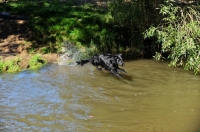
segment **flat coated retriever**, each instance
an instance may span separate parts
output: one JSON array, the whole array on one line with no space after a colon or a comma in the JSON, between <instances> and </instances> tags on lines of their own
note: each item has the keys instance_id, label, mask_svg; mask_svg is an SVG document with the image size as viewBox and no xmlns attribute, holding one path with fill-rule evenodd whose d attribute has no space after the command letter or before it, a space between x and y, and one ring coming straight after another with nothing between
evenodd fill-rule
<instances>
[{"instance_id":1,"label":"flat coated retriever","mask_svg":"<svg viewBox=\"0 0 200 132\"><path fill-rule=\"evenodd\" d=\"M93 64L98 70L102 70L104 69L109 71L113 74L119 77L122 77L122 75L120 75L120 72L128 73L123 69L119 68L119 66L124 66L124 63L121 56L122 54L113 55L109 54L95 54L94 56L88 59L82 60L76 62L77 64L82 66L87 63L89 62Z\"/></svg>"}]
</instances>

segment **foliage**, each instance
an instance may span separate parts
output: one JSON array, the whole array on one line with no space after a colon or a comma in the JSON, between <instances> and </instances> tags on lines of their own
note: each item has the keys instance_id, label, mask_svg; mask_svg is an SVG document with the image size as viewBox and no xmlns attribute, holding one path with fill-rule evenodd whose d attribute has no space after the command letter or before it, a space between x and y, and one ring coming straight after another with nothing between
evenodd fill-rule
<instances>
[{"instance_id":1,"label":"foliage","mask_svg":"<svg viewBox=\"0 0 200 132\"><path fill-rule=\"evenodd\" d=\"M123 49L131 52L135 49L138 49L142 51L144 50L144 41L142 33L143 32L153 24L157 24L160 20L160 16L158 14L157 10L155 10L158 6L164 0L110 0L109 3L109 10L112 17L114 26L114 30L117 34L115 36L116 41L117 39L118 46L123 48Z\"/></svg>"},{"instance_id":2,"label":"foliage","mask_svg":"<svg viewBox=\"0 0 200 132\"><path fill-rule=\"evenodd\" d=\"M34 55L30 58L29 63L29 69L36 69L41 67L47 63L47 61L41 58L42 57L38 54Z\"/></svg>"},{"instance_id":3,"label":"foliage","mask_svg":"<svg viewBox=\"0 0 200 132\"><path fill-rule=\"evenodd\" d=\"M86 32L84 28L85 24L82 24L81 19L82 21L81 16L84 15L83 11L79 8L64 6L64 4L61 8L57 7L58 8L54 7L52 11L51 8L43 8L35 14L34 13L34 17L30 22L30 26L33 33L33 40L37 40L35 45L37 48L38 44L37 46L38 42L42 47L45 46L53 52L57 51L60 47L59 43L61 43L65 40L66 40L74 42L81 42L85 44L87 40L87 36L84 35L85 31ZM59 10L63 10L62 12ZM90 34L88 34L89 38ZM48 43L49 45L46 44Z\"/></svg>"},{"instance_id":4,"label":"foliage","mask_svg":"<svg viewBox=\"0 0 200 132\"><path fill-rule=\"evenodd\" d=\"M50 2L48 1L31 1L23 0L19 2L8 2L3 11L9 11L16 14L21 14L25 15L29 17L29 25L31 32L29 41L32 41L32 45L31 49L37 50L43 48L40 50L42 53L51 52L60 52L63 41L68 41L73 43L76 45L81 45L87 47L94 46L101 52L125 52L129 51L130 55L135 48L143 50L143 37L141 33L155 21L159 21L159 17L155 9L163 0L131 0L127 1L119 0L110 0L108 8L101 8L97 7L92 4L76 5L71 0L71 2L56 0Z\"/></svg>"},{"instance_id":5,"label":"foliage","mask_svg":"<svg viewBox=\"0 0 200 132\"><path fill-rule=\"evenodd\" d=\"M19 61L19 59L14 59L16 60L10 60L4 61L0 60L0 72L5 72L3 71L10 72L15 72L20 71L20 67L18 63Z\"/></svg>"},{"instance_id":6,"label":"foliage","mask_svg":"<svg viewBox=\"0 0 200 132\"><path fill-rule=\"evenodd\" d=\"M160 7L160 12L164 17L162 23L156 27L153 26L148 29L145 33L145 38L150 37L156 37L158 43L162 43L161 48L161 53L158 54L154 57L158 60L160 60L162 56L160 55L163 53L169 53L168 59L172 60L171 61L169 65L174 67L179 66L183 66L185 70L193 70L195 74L199 73L200 69L200 13L198 7L194 6L183 6L185 7L173 6L169 1L165 3L167 4L162 4Z\"/></svg>"},{"instance_id":7,"label":"foliage","mask_svg":"<svg viewBox=\"0 0 200 132\"><path fill-rule=\"evenodd\" d=\"M13 60L0 60L0 72L17 72L22 70L22 68L20 64L23 60L22 60L18 58L17 58ZM39 54L35 54L37 55L34 55L30 58L29 63L29 64L28 68L31 69L36 69L41 67L45 65L47 62L46 60L42 59L40 55Z\"/></svg>"},{"instance_id":8,"label":"foliage","mask_svg":"<svg viewBox=\"0 0 200 132\"><path fill-rule=\"evenodd\" d=\"M91 4L77 5L64 1L60 1L56 0L52 1L44 1L43 4L39 4L39 1L28 1L24 0L19 2L8 2L4 9L0 9L1 10L11 12L11 14L22 14L29 17L29 28L31 33L28 41L32 41L32 46L30 49L38 50L44 53L55 52L59 52L63 42L68 41L76 45L80 45L88 47L95 45L99 51L107 50L106 45L102 49L101 43L105 43L107 42L101 42L106 39L101 39L103 35L107 34L111 32L99 33L105 30L110 30L111 27L108 23L109 15L105 15L107 10L105 9L101 9L97 8Z\"/></svg>"}]
</instances>

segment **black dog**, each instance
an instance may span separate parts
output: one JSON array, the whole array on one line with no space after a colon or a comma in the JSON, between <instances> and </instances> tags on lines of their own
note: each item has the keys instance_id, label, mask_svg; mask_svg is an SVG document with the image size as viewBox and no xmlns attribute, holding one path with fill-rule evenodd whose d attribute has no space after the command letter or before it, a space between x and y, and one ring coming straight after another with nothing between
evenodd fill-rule
<instances>
[{"instance_id":1,"label":"black dog","mask_svg":"<svg viewBox=\"0 0 200 132\"><path fill-rule=\"evenodd\" d=\"M114 56L110 54L95 54L94 56L88 59L75 62L77 63L77 64L82 66L87 63L89 62L93 64L93 65L97 67L98 70L100 70L104 69L109 71L113 74L119 77L123 77L118 73L123 72L128 73L123 69L119 68L119 66L124 66L124 63L121 56L123 54L114 55Z\"/></svg>"}]
</instances>

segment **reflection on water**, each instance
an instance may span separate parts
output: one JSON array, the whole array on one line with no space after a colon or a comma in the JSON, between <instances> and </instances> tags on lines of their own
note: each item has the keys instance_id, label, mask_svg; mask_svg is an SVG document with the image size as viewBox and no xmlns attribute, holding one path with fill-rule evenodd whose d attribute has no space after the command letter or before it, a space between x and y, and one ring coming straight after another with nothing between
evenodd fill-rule
<instances>
[{"instance_id":1,"label":"reflection on water","mask_svg":"<svg viewBox=\"0 0 200 132\"><path fill-rule=\"evenodd\" d=\"M124 69L128 72L122 80L106 72L97 71L92 65L88 64L83 67L77 66L73 67L53 65L47 66L38 71L26 71L16 74L0 74L0 131L5 132L49 131L62 132L106 132L104 131L113 132L129 131L140 132L200 132L200 126L200 77L176 68L170 68L164 63L160 63L150 60L138 60L136 61L126 62Z\"/></svg>"}]
</instances>

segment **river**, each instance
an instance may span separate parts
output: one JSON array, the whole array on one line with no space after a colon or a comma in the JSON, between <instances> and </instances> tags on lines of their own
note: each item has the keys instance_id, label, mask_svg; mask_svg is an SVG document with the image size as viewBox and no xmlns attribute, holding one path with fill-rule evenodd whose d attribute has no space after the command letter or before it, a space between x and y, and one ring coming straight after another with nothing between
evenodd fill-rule
<instances>
[{"instance_id":1,"label":"river","mask_svg":"<svg viewBox=\"0 0 200 132\"><path fill-rule=\"evenodd\" d=\"M90 64L82 66L70 66L48 65L39 70L33 71L25 71L14 74L5 73L0 75L0 131L3 132L200 132L200 76L184 70L180 68L169 68L165 62L158 62L151 60L136 60L125 62L125 67L123 67L128 73L121 79L112 75L108 72L102 71L97 71L95 67Z\"/></svg>"}]
</instances>

